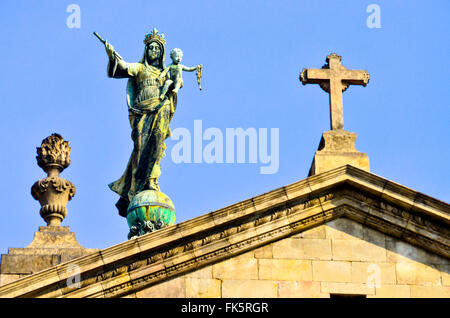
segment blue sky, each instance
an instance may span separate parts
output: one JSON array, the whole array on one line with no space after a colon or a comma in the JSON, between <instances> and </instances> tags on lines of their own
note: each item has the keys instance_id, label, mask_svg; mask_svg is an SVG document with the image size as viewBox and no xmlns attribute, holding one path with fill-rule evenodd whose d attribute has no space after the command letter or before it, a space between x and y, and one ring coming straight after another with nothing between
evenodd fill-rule
<instances>
[{"instance_id":1,"label":"blue sky","mask_svg":"<svg viewBox=\"0 0 450 318\"><path fill-rule=\"evenodd\" d=\"M328 96L316 85L302 86L298 79L301 68L321 68L328 54L335 52L342 56L342 64L351 69L366 69L371 77L368 87L352 86L344 94L344 129L358 134L356 148L369 155L371 172L446 202L450 202L449 89L450 24L448 20L450 1L380 1L255 1L40 1L7 1L0 4L1 63L0 100L2 115L0 119L1 176L0 195L2 204L0 230L0 253L7 254L7 247L24 247L32 241L34 232L45 223L39 215L40 204L31 197L30 189L34 182L46 176L36 163L36 149L44 138L56 131L70 141L72 165L60 175L76 184L77 194L67 205L68 215L62 224L70 227L84 247L103 248L125 241L128 229L125 219L118 215L114 205L118 198L106 185L122 176L132 149L125 96L126 80L106 78L107 56L102 45L91 33L96 31L111 42L126 62L137 62L143 54L143 37L155 27L166 35L166 63L170 62L168 51L177 46L184 51L183 63L189 66L203 64L202 92L198 89L194 73L185 73L177 109L171 124L172 129L184 127L193 133L194 120L202 120L203 129L214 127L224 132L229 128L279 128L279 170L273 174L260 174L261 164L175 163L171 158L171 150L177 141L167 140L167 154L162 163L161 190L170 196L176 207L178 223L305 178L323 132L329 129ZM66 23L69 4L77 4L81 10L80 28L69 28ZM370 3L380 7L381 28L368 28L366 23Z\"/></svg>"}]
</instances>

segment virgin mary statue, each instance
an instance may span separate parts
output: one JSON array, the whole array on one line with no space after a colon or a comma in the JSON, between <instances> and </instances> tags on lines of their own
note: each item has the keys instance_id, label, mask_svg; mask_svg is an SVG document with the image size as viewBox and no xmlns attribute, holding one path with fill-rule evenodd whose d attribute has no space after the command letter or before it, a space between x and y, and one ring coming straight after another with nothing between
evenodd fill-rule
<instances>
[{"instance_id":1,"label":"virgin mary statue","mask_svg":"<svg viewBox=\"0 0 450 318\"><path fill-rule=\"evenodd\" d=\"M107 75L113 78L128 78L127 91L127 102L129 114L129 119L132 131L131 135L134 145L133 150L125 171L121 178L109 184L110 189L120 195L120 199L116 204L120 215L126 217L128 205L135 195L145 190L154 190L159 191L158 178L161 174L160 163L165 154L165 139L171 136L169 123L175 111L177 102L176 97L170 92L160 100L160 93L165 79L157 79L165 67L164 63L165 41L164 36L155 29L144 38L145 48L142 59L137 63L127 63L115 52L113 46L106 42L105 46L109 59Z\"/></svg>"}]
</instances>

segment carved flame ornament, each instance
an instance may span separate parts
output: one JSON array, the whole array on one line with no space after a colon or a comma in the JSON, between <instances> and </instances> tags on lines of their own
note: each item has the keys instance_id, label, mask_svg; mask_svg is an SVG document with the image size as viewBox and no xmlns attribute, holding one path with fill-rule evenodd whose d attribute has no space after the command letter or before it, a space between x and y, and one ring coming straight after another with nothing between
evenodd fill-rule
<instances>
[{"instance_id":1,"label":"carved flame ornament","mask_svg":"<svg viewBox=\"0 0 450 318\"><path fill-rule=\"evenodd\" d=\"M36 148L38 156L36 157L38 165L48 174L47 178L42 179L34 183L31 189L31 193L34 199L38 200L41 205L40 216L47 222L47 226L60 226L60 224L67 214L66 204L75 194L75 187L71 182L60 177L59 174L70 165L70 153L71 149L68 141L65 141L61 135L54 133L42 141L41 147Z\"/></svg>"}]
</instances>

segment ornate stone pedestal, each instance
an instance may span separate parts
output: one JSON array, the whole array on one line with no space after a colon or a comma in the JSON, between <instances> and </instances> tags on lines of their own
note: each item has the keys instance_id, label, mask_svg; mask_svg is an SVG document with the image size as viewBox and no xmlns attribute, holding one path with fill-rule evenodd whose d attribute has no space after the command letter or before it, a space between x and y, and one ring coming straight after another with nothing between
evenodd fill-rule
<instances>
[{"instance_id":1,"label":"ornate stone pedestal","mask_svg":"<svg viewBox=\"0 0 450 318\"><path fill-rule=\"evenodd\" d=\"M350 165L369 171L369 159L366 153L362 153L356 150L355 145L357 134L343 130L331 130L323 133L320 143L313 160L308 176L311 176L326 171L345 165Z\"/></svg>"},{"instance_id":2,"label":"ornate stone pedestal","mask_svg":"<svg viewBox=\"0 0 450 318\"><path fill-rule=\"evenodd\" d=\"M25 248L9 248L7 254L1 256L0 275L0 286L16 280L20 278L40 271L70 260L91 253L99 249L89 249L85 248L78 243L73 232L70 232L69 227L53 226L40 226L39 231L35 232L34 239L30 245Z\"/></svg>"},{"instance_id":3,"label":"ornate stone pedestal","mask_svg":"<svg viewBox=\"0 0 450 318\"><path fill-rule=\"evenodd\" d=\"M127 220L130 230L128 235L128 239L134 238L174 224L175 222L175 209L173 204L169 197L160 191L152 190L145 190L134 196L129 205L127 212Z\"/></svg>"}]
</instances>

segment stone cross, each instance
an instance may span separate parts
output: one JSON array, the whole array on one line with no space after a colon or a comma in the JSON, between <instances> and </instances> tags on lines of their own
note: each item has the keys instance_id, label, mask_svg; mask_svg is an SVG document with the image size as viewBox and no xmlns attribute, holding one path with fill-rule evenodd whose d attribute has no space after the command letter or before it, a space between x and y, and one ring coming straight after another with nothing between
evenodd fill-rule
<instances>
[{"instance_id":1,"label":"stone cross","mask_svg":"<svg viewBox=\"0 0 450 318\"><path fill-rule=\"evenodd\" d=\"M369 81L370 75L364 70L347 70L341 63L341 56L334 53L327 56L326 61L327 63L320 69L303 69L300 75L300 80L303 85L310 84L319 84L321 88L329 94L330 106L330 112L331 130L336 130L343 129L343 111L342 92L346 90L349 85L359 85L366 86Z\"/></svg>"}]
</instances>

